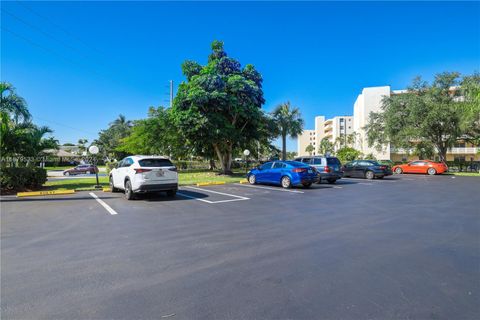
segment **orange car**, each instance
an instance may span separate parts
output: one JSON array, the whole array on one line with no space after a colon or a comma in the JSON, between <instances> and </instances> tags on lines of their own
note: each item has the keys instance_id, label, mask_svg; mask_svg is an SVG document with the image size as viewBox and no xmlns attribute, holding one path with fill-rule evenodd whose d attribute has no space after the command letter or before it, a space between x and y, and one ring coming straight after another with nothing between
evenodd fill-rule
<instances>
[{"instance_id":1,"label":"orange car","mask_svg":"<svg viewBox=\"0 0 480 320\"><path fill-rule=\"evenodd\" d=\"M437 174L441 174L447 171L448 169L447 165L443 163L426 160L418 160L416 161L412 161L407 164L397 165L392 168L392 171L398 174L405 173L419 173L433 175Z\"/></svg>"}]
</instances>

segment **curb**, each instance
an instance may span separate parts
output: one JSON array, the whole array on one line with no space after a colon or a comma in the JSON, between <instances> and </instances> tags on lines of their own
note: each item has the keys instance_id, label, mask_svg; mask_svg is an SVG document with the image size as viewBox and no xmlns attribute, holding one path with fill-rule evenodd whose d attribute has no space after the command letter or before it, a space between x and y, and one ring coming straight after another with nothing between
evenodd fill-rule
<instances>
[{"instance_id":1,"label":"curb","mask_svg":"<svg viewBox=\"0 0 480 320\"><path fill-rule=\"evenodd\" d=\"M240 180L239 183L242 184L248 184L249 183L248 180L244 179L246 180Z\"/></svg>"},{"instance_id":2,"label":"curb","mask_svg":"<svg viewBox=\"0 0 480 320\"><path fill-rule=\"evenodd\" d=\"M25 197L36 196L55 195L60 195L71 194L75 193L75 190L71 189L73 190L65 190L47 191L43 191L25 192L21 192L17 193L17 197Z\"/></svg>"},{"instance_id":3,"label":"curb","mask_svg":"<svg viewBox=\"0 0 480 320\"><path fill-rule=\"evenodd\" d=\"M77 192L84 191L100 191L103 189L101 188L79 188L74 190Z\"/></svg>"},{"instance_id":4,"label":"curb","mask_svg":"<svg viewBox=\"0 0 480 320\"><path fill-rule=\"evenodd\" d=\"M222 185L227 183L224 181L219 181L217 182L209 182L201 183L197 183L196 186L202 186L217 185Z\"/></svg>"}]
</instances>

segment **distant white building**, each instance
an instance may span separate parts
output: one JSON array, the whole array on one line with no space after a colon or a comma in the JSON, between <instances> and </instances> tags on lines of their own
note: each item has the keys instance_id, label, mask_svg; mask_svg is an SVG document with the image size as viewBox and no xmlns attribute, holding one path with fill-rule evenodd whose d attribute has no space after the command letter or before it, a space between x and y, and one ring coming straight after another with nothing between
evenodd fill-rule
<instances>
[{"instance_id":1,"label":"distant white building","mask_svg":"<svg viewBox=\"0 0 480 320\"><path fill-rule=\"evenodd\" d=\"M364 88L361 93L357 98L354 104L354 130L356 134L355 148L363 153L363 155L373 154L376 159L381 160L390 160L402 162L419 159L419 158L406 150L395 148L387 144L382 146L381 150L368 146L368 142L365 127L369 121L370 112L381 112L382 100L387 97L404 94L408 90L391 90L390 86L382 86L380 87L372 87ZM458 142L453 148L447 151L447 161L480 161L479 149L478 146L463 142ZM438 156L437 158L431 160L438 160Z\"/></svg>"},{"instance_id":2,"label":"distant white building","mask_svg":"<svg viewBox=\"0 0 480 320\"><path fill-rule=\"evenodd\" d=\"M322 139L327 138L332 144L336 144L337 138L344 139L353 132L353 116L336 116L330 119L325 120L325 116L317 116L315 119L315 130L305 130L302 134L298 136L297 152L299 156L305 155L309 155L309 153L305 151L307 146L311 144L314 148L312 155L318 155L318 148Z\"/></svg>"},{"instance_id":3,"label":"distant white building","mask_svg":"<svg viewBox=\"0 0 480 320\"><path fill-rule=\"evenodd\" d=\"M338 137L346 137L354 132L355 136L353 147L361 152L365 156L372 154L377 160L390 160L402 162L419 159L407 150L395 148L387 144L382 146L379 150L373 147L369 147L365 126L369 123L370 112L381 112L382 100L386 97L403 94L408 90L391 90L390 86L381 86L379 87L370 87L364 88L356 100L353 107L353 116L337 116L327 120L322 116L315 117L315 130L304 130L303 134L298 137L297 153L301 156L309 154L305 150L308 145L312 144L314 148L312 155L317 155L320 142L326 136L334 145ZM447 161L480 161L480 148L469 143L463 142L459 142L447 152ZM438 160L438 156L437 158L431 160Z\"/></svg>"}]
</instances>

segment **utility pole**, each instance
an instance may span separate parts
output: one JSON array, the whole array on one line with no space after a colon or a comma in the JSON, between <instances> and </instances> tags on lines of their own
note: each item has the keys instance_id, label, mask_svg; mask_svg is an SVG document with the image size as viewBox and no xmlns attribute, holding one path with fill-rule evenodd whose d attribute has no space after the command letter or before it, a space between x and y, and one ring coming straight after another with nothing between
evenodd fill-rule
<instances>
[{"instance_id":1,"label":"utility pole","mask_svg":"<svg viewBox=\"0 0 480 320\"><path fill-rule=\"evenodd\" d=\"M173 80L170 80L170 108L172 108L173 104Z\"/></svg>"}]
</instances>

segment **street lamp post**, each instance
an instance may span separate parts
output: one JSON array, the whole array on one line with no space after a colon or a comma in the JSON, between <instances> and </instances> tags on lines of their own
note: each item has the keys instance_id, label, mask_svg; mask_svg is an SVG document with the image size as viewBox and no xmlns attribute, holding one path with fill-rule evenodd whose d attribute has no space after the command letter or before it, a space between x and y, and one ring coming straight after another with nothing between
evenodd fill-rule
<instances>
[{"instance_id":1,"label":"street lamp post","mask_svg":"<svg viewBox=\"0 0 480 320\"><path fill-rule=\"evenodd\" d=\"M97 159L95 156L94 160L94 164L96 169L96 185L93 187L97 188L101 188L101 186L99 184L98 172L97 163ZM93 145L88 148L90 149L88 149L91 154L94 155L98 154L99 150L99 149L97 146Z\"/></svg>"},{"instance_id":2,"label":"street lamp post","mask_svg":"<svg viewBox=\"0 0 480 320\"><path fill-rule=\"evenodd\" d=\"M248 156L250 155L250 151L247 149L246 148L243 152L243 153L245 157L245 172L247 175L248 171Z\"/></svg>"}]
</instances>

